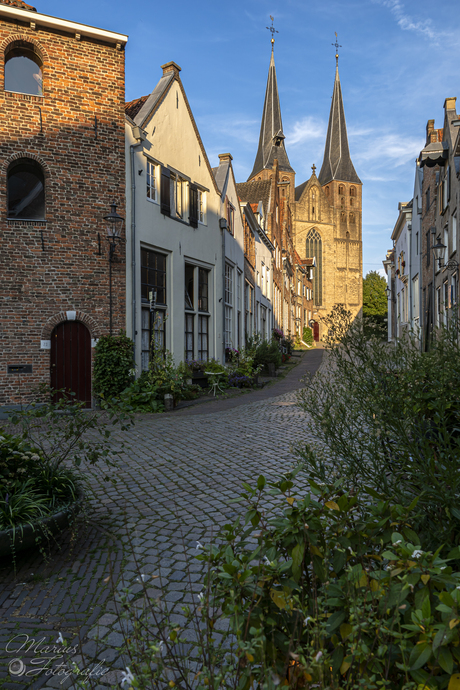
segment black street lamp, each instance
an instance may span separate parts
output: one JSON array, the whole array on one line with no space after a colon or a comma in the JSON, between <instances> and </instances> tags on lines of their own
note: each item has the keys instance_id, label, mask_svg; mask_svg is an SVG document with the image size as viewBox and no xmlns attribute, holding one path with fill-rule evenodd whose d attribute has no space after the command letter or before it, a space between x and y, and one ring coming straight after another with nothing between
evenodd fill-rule
<instances>
[{"instance_id":1,"label":"black street lamp","mask_svg":"<svg viewBox=\"0 0 460 690\"><path fill-rule=\"evenodd\" d=\"M107 238L109 245L109 315L109 323L110 335L112 335L112 315L113 311L112 302L112 263L114 254L116 250L117 244L123 241L121 236L124 220L116 211L117 205L114 200L111 205L111 212L103 218L107 224Z\"/></svg>"},{"instance_id":2,"label":"black street lamp","mask_svg":"<svg viewBox=\"0 0 460 690\"><path fill-rule=\"evenodd\" d=\"M459 265L457 261L453 259L449 260L446 264L442 263L444 259L446 247L441 241L440 236L436 237L436 244L432 248L435 258L438 262L439 269L446 268L449 270L454 271L458 269Z\"/></svg>"}]
</instances>

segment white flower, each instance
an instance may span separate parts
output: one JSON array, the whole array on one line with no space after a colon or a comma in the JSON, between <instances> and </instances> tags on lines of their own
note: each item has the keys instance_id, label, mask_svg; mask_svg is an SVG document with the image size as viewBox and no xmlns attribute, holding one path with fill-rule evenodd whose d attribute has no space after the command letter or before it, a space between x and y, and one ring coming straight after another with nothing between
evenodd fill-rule
<instances>
[{"instance_id":1,"label":"white flower","mask_svg":"<svg viewBox=\"0 0 460 690\"><path fill-rule=\"evenodd\" d=\"M396 545L402 543L402 540L399 540L395 541L393 545Z\"/></svg>"},{"instance_id":2,"label":"white flower","mask_svg":"<svg viewBox=\"0 0 460 690\"><path fill-rule=\"evenodd\" d=\"M204 598L204 593L202 592L201 591L198 595L198 597L201 603L203 602Z\"/></svg>"},{"instance_id":3,"label":"white flower","mask_svg":"<svg viewBox=\"0 0 460 690\"><path fill-rule=\"evenodd\" d=\"M304 620L304 624L306 627L308 623L311 619L311 617L307 616Z\"/></svg>"},{"instance_id":4,"label":"white flower","mask_svg":"<svg viewBox=\"0 0 460 690\"><path fill-rule=\"evenodd\" d=\"M64 639L62 635L62 632L59 632L58 639L57 637L56 643L64 644L65 643Z\"/></svg>"},{"instance_id":5,"label":"white flower","mask_svg":"<svg viewBox=\"0 0 460 690\"><path fill-rule=\"evenodd\" d=\"M141 574L140 577L136 578L137 583L138 582L145 581L145 580L147 576L145 574Z\"/></svg>"},{"instance_id":6,"label":"white flower","mask_svg":"<svg viewBox=\"0 0 460 690\"><path fill-rule=\"evenodd\" d=\"M199 550L204 548L202 544L200 543L202 542L197 541L196 544L196 549Z\"/></svg>"},{"instance_id":7,"label":"white flower","mask_svg":"<svg viewBox=\"0 0 460 690\"><path fill-rule=\"evenodd\" d=\"M414 558L418 558L425 553L421 550L417 550L417 549L413 551L412 556Z\"/></svg>"},{"instance_id":8,"label":"white flower","mask_svg":"<svg viewBox=\"0 0 460 690\"><path fill-rule=\"evenodd\" d=\"M444 571L442 570L446 569L447 566L444 566L439 568L441 569L439 570Z\"/></svg>"},{"instance_id":9,"label":"white flower","mask_svg":"<svg viewBox=\"0 0 460 690\"><path fill-rule=\"evenodd\" d=\"M132 683L135 679L129 668L130 667L126 667L126 671L122 671L123 675L121 679L121 685L123 688L126 684L131 685Z\"/></svg>"},{"instance_id":10,"label":"white flower","mask_svg":"<svg viewBox=\"0 0 460 690\"><path fill-rule=\"evenodd\" d=\"M271 562L270 561L266 555L264 557L264 562L266 565L270 565Z\"/></svg>"},{"instance_id":11,"label":"white flower","mask_svg":"<svg viewBox=\"0 0 460 690\"><path fill-rule=\"evenodd\" d=\"M323 655L322 651L320 651L316 654L315 659L315 661L319 661L319 660L322 656Z\"/></svg>"}]
</instances>

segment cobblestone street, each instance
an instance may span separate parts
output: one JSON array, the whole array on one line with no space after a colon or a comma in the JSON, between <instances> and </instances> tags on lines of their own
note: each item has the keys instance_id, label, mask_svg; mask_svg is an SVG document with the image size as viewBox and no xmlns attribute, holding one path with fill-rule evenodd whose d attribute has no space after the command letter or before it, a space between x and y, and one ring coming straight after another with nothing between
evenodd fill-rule
<instances>
[{"instance_id":1,"label":"cobblestone street","mask_svg":"<svg viewBox=\"0 0 460 690\"><path fill-rule=\"evenodd\" d=\"M39 552L17 556L16 574L10 563L3 562L0 571L1 662L0 688L70 687L72 683L61 674L49 675L42 669L44 655L31 642L55 645L60 632L72 647L81 643L86 665L100 665L98 688L116 685L126 664L118 649L124 642L116 614L117 603L106 580L111 576L118 590L129 584L134 592L143 586L136 580L140 572L148 577L159 575L152 583L161 582L161 597L167 607L190 601L202 587L200 565L195 559L197 542L209 541L220 526L236 517L238 508L228 502L240 495L242 481L253 483L261 473L274 478L296 463L290 448L308 436L308 418L296 404L296 393L307 371L314 373L321 363L322 349L305 353L300 362L287 376L270 387L232 399L192 406L161 415L138 415L133 429L118 436L130 446L117 468L102 468L91 477L95 493L87 517L81 519L74 538L66 532L60 549L55 549L46 561ZM22 659L25 666L23 675L9 673L8 666L14 658ZM100 480L104 470L116 481L115 485ZM82 662L78 651L72 658L80 666ZM189 581L184 575L188 563Z\"/></svg>"}]
</instances>

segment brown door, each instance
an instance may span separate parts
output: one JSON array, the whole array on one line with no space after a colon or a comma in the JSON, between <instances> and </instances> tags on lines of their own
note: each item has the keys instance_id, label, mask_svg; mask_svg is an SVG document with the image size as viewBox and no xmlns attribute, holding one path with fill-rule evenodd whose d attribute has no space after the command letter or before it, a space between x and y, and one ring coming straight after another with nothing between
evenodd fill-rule
<instances>
[{"instance_id":1,"label":"brown door","mask_svg":"<svg viewBox=\"0 0 460 690\"><path fill-rule=\"evenodd\" d=\"M55 390L63 390L75 393L74 399L84 403L85 407L91 407L91 341L90 332L83 323L76 321L67 321L56 326L51 337L51 387ZM56 401L63 397L64 393L55 394Z\"/></svg>"},{"instance_id":2,"label":"brown door","mask_svg":"<svg viewBox=\"0 0 460 690\"><path fill-rule=\"evenodd\" d=\"M314 336L314 340L317 342L319 342L319 324L318 322L314 322L313 329Z\"/></svg>"}]
</instances>

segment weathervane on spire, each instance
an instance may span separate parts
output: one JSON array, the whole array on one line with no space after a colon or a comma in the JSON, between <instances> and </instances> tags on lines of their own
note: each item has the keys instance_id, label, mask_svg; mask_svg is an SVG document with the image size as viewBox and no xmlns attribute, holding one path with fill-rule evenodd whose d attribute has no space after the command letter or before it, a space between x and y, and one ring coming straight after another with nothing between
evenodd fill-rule
<instances>
[{"instance_id":1,"label":"weathervane on spire","mask_svg":"<svg viewBox=\"0 0 460 690\"><path fill-rule=\"evenodd\" d=\"M338 66L338 60L339 56L338 52L338 48L343 46L338 44L338 39L337 32L335 32L335 35L336 39L335 43L332 43L333 47L334 45L336 49L336 56L335 54L337 64Z\"/></svg>"},{"instance_id":2,"label":"weathervane on spire","mask_svg":"<svg viewBox=\"0 0 460 690\"><path fill-rule=\"evenodd\" d=\"M271 18L272 23L271 27L265 27L271 32L272 36L271 39L272 49L272 51L274 46L275 40L274 35L275 33L279 33L279 31L275 30L274 25L273 27L274 17L270 15L270 20Z\"/></svg>"}]
</instances>

